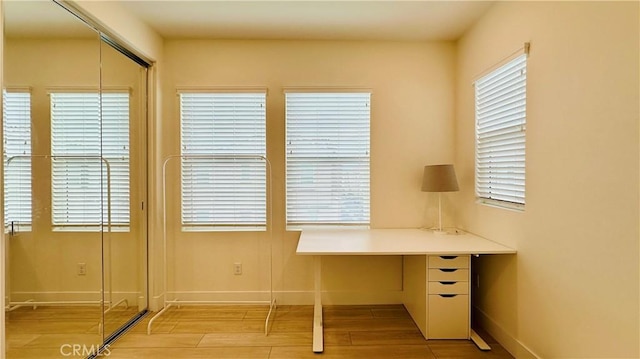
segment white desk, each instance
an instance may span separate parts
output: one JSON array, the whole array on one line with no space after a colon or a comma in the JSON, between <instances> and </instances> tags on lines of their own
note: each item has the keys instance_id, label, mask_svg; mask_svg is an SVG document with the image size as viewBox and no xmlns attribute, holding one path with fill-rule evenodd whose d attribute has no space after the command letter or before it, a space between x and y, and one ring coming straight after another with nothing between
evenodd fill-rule
<instances>
[{"instance_id":1,"label":"white desk","mask_svg":"<svg viewBox=\"0 0 640 359\"><path fill-rule=\"evenodd\" d=\"M321 291L321 256L330 255L421 255L425 257L429 255L451 256L456 255L503 254L514 254L515 250L492 241L467 233L452 235L439 235L427 230L413 229L373 229L369 230L302 230L297 249L297 255L314 255L314 313L313 336L313 352L323 352L323 333ZM470 329L470 338L480 346L484 342Z\"/></svg>"}]
</instances>

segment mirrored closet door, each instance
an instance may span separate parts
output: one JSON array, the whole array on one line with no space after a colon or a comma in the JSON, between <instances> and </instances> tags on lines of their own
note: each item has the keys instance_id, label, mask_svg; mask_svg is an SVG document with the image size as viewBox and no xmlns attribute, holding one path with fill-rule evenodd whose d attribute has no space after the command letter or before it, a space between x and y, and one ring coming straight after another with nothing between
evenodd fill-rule
<instances>
[{"instance_id":1,"label":"mirrored closet door","mask_svg":"<svg viewBox=\"0 0 640 359\"><path fill-rule=\"evenodd\" d=\"M103 231L103 265L104 301L106 305L104 313L105 336L116 332L134 316L147 308L147 229L143 203L146 202L146 104L147 68L135 62L113 47L103 38L101 42L101 69L102 123L101 137L103 161L109 163L110 191L109 213L103 216L103 222L110 223L110 227Z\"/></svg>"},{"instance_id":2,"label":"mirrored closet door","mask_svg":"<svg viewBox=\"0 0 640 359\"><path fill-rule=\"evenodd\" d=\"M5 254L6 272L5 303L7 358L24 357L46 358L63 356L79 346L88 355L147 309L146 249L146 217L142 205L146 198L145 143L146 133L146 67L135 62L103 40L107 37L53 1L3 1L5 28L3 59L3 121Z\"/></svg>"}]
</instances>

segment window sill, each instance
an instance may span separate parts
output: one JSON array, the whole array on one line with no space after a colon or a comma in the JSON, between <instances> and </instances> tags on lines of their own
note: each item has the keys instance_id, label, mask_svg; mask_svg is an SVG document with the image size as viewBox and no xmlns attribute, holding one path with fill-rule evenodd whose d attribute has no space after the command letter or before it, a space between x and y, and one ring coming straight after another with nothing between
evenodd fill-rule
<instances>
[{"instance_id":1,"label":"window sill","mask_svg":"<svg viewBox=\"0 0 640 359\"><path fill-rule=\"evenodd\" d=\"M348 225L333 224L329 225L286 225L286 231L292 231L313 230L357 230L370 229L370 225Z\"/></svg>"},{"instance_id":2,"label":"window sill","mask_svg":"<svg viewBox=\"0 0 640 359\"><path fill-rule=\"evenodd\" d=\"M27 233L32 232L32 228L31 224L24 224L22 225L14 226L14 231L12 235L13 236L17 236L21 233ZM11 233L10 226L5 225L5 229L4 233L6 234L10 234Z\"/></svg>"},{"instance_id":3,"label":"window sill","mask_svg":"<svg viewBox=\"0 0 640 359\"><path fill-rule=\"evenodd\" d=\"M182 232L266 232L266 226L244 226L240 227L228 226L182 226Z\"/></svg>"},{"instance_id":4,"label":"window sill","mask_svg":"<svg viewBox=\"0 0 640 359\"><path fill-rule=\"evenodd\" d=\"M509 210L520 213L525 211L525 205L523 204L516 203L496 200L483 198L477 198L476 201L477 204L485 205L491 207Z\"/></svg>"},{"instance_id":5,"label":"window sill","mask_svg":"<svg viewBox=\"0 0 640 359\"><path fill-rule=\"evenodd\" d=\"M111 232L121 232L123 233L131 231L129 226L111 226L110 228L106 226L103 227L99 226L53 226L53 232L95 232L97 233L102 232L106 233Z\"/></svg>"}]
</instances>

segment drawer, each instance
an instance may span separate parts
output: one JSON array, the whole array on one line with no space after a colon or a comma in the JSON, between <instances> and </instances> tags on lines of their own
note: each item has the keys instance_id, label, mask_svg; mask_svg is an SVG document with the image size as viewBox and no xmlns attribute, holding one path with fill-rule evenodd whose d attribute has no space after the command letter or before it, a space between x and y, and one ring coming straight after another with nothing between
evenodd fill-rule
<instances>
[{"instance_id":1,"label":"drawer","mask_svg":"<svg viewBox=\"0 0 640 359\"><path fill-rule=\"evenodd\" d=\"M469 339L470 328L469 299L469 295L454 295L450 296L434 295L428 295L428 339Z\"/></svg>"},{"instance_id":2,"label":"drawer","mask_svg":"<svg viewBox=\"0 0 640 359\"><path fill-rule=\"evenodd\" d=\"M429 276L428 280L429 282L434 281L469 281L469 269L457 269L429 269L428 272Z\"/></svg>"},{"instance_id":3,"label":"drawer","mask_svg":"<svg viewBox=\"0 0 640 359\"><path fill-rule=\"evenodd\" d=\"M467 254L462 256L429 256L429 261L428 268L469 268L469 257Z\"/></svg>"},{"instance_id":4,"label":"drawer","mask_svg":"<svg viewBox=\"0 0 640 359\"><path fill-rule=\"evenodd\" d=\"M469 281L457 281L459 282L451 281L437 281L433 282L428 282L428 294L469 294Z\"/></svg>"}]
</instances>

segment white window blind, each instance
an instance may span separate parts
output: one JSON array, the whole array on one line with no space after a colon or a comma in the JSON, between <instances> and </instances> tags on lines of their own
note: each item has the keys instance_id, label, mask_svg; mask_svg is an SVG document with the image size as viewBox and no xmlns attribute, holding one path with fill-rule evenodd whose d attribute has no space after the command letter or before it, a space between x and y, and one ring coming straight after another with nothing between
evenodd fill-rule
<instances>
[{"instance_id":1,"label":"white window blind","mask_svg":"<svg viewBox=\"0 0 640 359\"><path fill-rule=\"evenodd\" d=\"M30 92L23 92L3 91L3 151L5 164L4 173L4 200L5 226L31 224L32 218L31 159L31 136Z\"/></svg>"},{"instance_id":2,"label":"white window blind","mask_svg":"<svg viewBox=\"0 0 640 359\"><path fill-rule=\"evenodd\" d=\"M498 68L475 82L476 147L476 194L479 199L490 203L506 205L512 207L522 207L525 203L525 143L526 109L526 65L527 55L523 54Z\"/></svg>"},{"instance_id":3,"label":"white window blind","mask_svg":"<svg viewBox=\"0 0 640 359\"><path fill-rule=\"evenodd\" d=\"M116 93L65 93L51 93L51 140L52 166L52 218L54 226L94 226L102 224L107 225L109 218L108 208L107 161L110 172L110 216L111 226L127 226L130 220L129 141L129 94L120 92Z\"/></svg>"},{"instance_id":4,"label":"white window blind","mask_svg":"<svg viewBox=\"0 0 640 359\"><path fill-rule=\"evenodd\" d=\"M182 226L186 230L264 230L266 226L266 161L258 157L266 155L266 92L251 93L246 92L224 93L180 93L181 145L181 194L182 198L181 213Z\"/></svg>"},{"instance_id":5,"label":"white window blind","mask_svg":"<svg viewBox=\"0 0 640 359\"><path fill-rule=\"evenodd\" d=\"M291 92L286 94L286 220L288 226L323 225L368 225L370 218L370 93L319 93Z\"/></svg>"}]
</instances>

